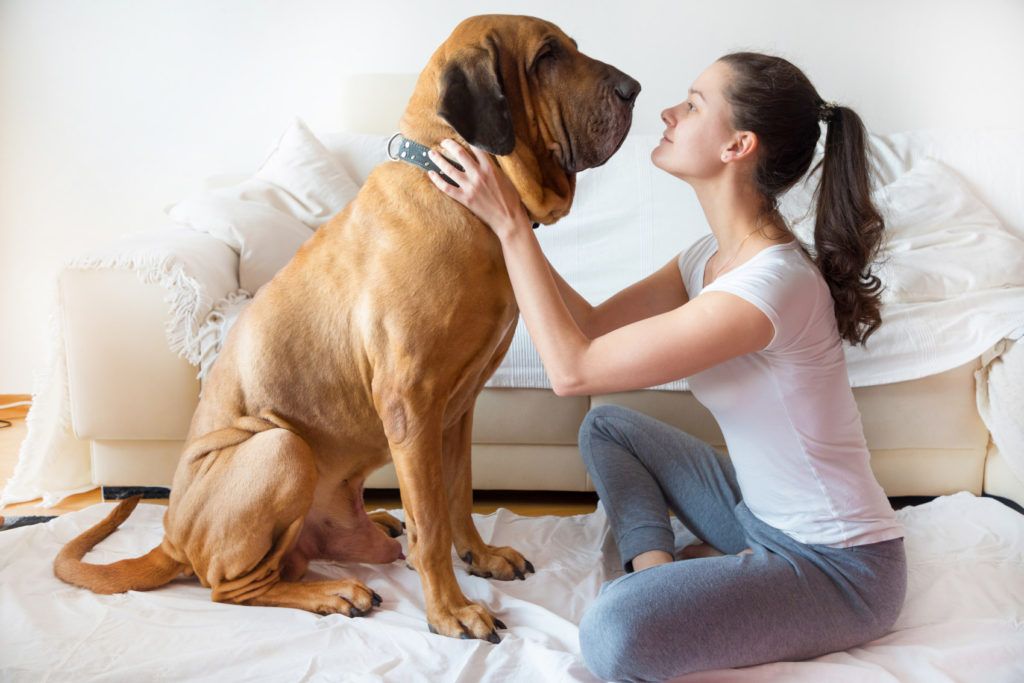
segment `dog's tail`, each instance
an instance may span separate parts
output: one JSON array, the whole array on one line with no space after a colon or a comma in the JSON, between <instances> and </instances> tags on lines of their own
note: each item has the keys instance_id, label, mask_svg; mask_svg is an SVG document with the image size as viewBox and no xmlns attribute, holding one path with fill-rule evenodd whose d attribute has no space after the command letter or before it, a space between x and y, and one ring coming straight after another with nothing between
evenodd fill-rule
<instances>
[{"instance_id":1,"label":"dog's tail","mask_svg":"<svg viewBox=\"0 0 1024 683\"><path fill-rule=\"evenodd\" d=\"M57 577L68 583L102 594L111 594L134 590L149 590L166 584L184 571L185 565L173 559L159 545L143 557L122 560L108 565L98 565L82 562L82 558L97 544L111 534L132 513L142 496L137 496L122 501L105 519L70 542L60 551L54 562L54 572Z\"/></svg>"}]
</instances>

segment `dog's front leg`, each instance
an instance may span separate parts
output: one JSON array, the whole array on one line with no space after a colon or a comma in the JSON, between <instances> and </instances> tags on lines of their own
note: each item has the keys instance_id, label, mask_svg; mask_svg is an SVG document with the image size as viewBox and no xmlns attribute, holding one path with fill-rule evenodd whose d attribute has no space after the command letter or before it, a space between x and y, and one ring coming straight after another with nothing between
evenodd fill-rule
<instances>
[{"instance_id":1,"label":"dog's front leg","mask_svg":"<svg viewBox=\"0 0 1024 683\"><path fill-rule=\"evenodd\" d=\"M485 639L495 643L499 641L494 617L484 607L466 599L456 581L451 558L452 537L445 491L443 485L442 442L439 416L430 418L408 415L402 429L388 434L393 459L398 477L402 502L406 518L409 546L408 562L419 572L424 593L429 628L433 632L452 637ZM403 401L402 410L409 404Z\"/></svg>"},{"instance_id":2,"label":"dog's front leg","mask_svg":"<svg viewBox=\"0 0 1024 683\"><path fill-rule=\"evenodd\" d=\"M491 546L483 541L472 519L472 484L471 461L473 409L471 408L456 425L445 432L443 444L444 456L444 475L454 543L457 554L468 564L470 573L487 578L494 578L502 580L524 579L526 574L535 572L532 564L513 548L505 546Z\"/></svg>"}]
</instances>

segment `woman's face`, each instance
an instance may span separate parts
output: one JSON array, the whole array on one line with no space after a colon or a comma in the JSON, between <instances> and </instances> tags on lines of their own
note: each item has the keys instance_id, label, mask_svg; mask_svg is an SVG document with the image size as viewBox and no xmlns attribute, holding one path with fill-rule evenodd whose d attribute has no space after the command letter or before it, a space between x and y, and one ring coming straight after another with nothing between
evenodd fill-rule
<instances>
[{"instance_id":1,"label":"woman's face","mask_svg":"<svg viewBox=\"0 0 1024 683\"><path fill-rule=\"evenodd\" d=\"M723 155L737 133L731 126L732 110L724 95L724 90L732 75L731 68L722 62L716 62L706 69L694 82L689 91L686 101L663 112L662 119L667 126L664 136L651 155L652 161L658 168L689 182L713 177L724 168Z\"/></svg>"}]
</instances>

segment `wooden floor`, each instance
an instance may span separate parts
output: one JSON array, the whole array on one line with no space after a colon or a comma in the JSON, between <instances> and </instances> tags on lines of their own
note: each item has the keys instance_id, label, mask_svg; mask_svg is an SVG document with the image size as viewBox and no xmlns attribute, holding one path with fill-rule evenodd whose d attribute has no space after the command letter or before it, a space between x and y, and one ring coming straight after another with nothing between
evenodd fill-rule
<instances>
[{"instance_id":1,"label":"wooden floor","mask_svg":"<svg viewBox=\"0 0 1024 683\"><path fill-rule=\"evenodd\" d=\"M596 495L591 493L503 492L477 491L474 497L474 512L488 514L499 508L506 508L523 515L556 515L565 516L592 512L596 505ZM20 446L26 435L25 416L28 410L27 406L0 410L0 419L10 421L12 426L0 429L0 486L13 475L17 462ZM0 515L57 515L84 508L103 501L99 489L67 498L54 507L42 508L39 500L7 506L0 509ZM402 507L396 491L368 491L366 495L366 505L368 509L384 508L391 509ZM27 400L27 396L0 395L0 406ZM167 501L146 501L156 503Z\"/></svg>"}]
</instances>

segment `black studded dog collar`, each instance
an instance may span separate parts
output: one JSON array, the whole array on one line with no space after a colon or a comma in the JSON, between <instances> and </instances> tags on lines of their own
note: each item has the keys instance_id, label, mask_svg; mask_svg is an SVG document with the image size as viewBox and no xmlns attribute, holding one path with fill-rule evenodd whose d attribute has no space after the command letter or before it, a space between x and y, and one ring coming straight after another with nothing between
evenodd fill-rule
<instances>
[{"instance_id":1,"label":"black studded dog collar","mask_svg":"<svg viewBox=\"0 0 1024 683\"><path fill-rule=\"evenodd\" d=\"M429 148L417 142L407 139L400 133L396 133L386 142L386 154L393 161L402 161L413 165L426 171L434 171L450 185L458 187L457 183L451 178L445 174L441 170L428 156ZM459 172L465 169L453 160L447 159ZM533 222L532 227L536 230L539 226L538 222Z\"/></svg>"},{"instance_id":2,"label":"black studded dog collar","mask_svg":"<svg viewBox=\"0 0 1024 683\"><path fill-rule=\"evenodd\" d=\"M406 138L399 133L395 133L387 142L386 151L389 158L394 161L404 161L427 171L433 171L439 174L441 178L451 185L458 187L457 183L444 173L440 169L428 156L429 148L421 144ZM448 161L460 171L464 168L449 159Z\"/></svg>"}]
</instances>

